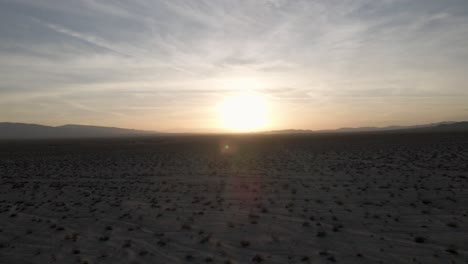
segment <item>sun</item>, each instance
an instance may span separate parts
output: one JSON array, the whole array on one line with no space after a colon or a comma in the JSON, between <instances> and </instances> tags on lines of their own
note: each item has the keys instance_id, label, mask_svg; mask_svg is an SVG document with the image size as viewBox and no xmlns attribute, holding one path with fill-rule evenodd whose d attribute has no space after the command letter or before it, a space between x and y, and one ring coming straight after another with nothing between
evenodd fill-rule
<instances>
[{"instance_id":1,"label":"sun","mask_svg":"<svg viewBox=\"0 0 468 264\"><path fill-rule=\"evenodd\" d=\"M249 92L244 92L236 94L227 97L218 107L218 112L221 125L226 130L237 132L246 132L257 131L265 128L268 121L268 106L266 98L260 94Z\"/></svg>"}]
</instances>

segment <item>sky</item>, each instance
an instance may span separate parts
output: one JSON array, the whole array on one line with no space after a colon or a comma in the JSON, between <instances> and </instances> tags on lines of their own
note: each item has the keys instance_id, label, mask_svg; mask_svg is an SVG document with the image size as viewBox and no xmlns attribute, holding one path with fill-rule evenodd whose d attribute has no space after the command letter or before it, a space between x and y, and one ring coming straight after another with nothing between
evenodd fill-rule
<instances>
[{"instance_id":1,"label":"sky","mask_svg":"<svg viewBox=\"0 0 468 264\"><path fill-rule=\"evenodd\" d=\"M241 93L249 93L262 98L268 113L260 129L329 129L343 127L401 125L468 120L468 1L464 0L249 0L242 1L228 0L107 1L90 0L0 0L0 121L34 123L49 125L84 124L179 132L202 132L225 131L227 121L219 112L220 105Z\"/></svg>"}]
</instances>

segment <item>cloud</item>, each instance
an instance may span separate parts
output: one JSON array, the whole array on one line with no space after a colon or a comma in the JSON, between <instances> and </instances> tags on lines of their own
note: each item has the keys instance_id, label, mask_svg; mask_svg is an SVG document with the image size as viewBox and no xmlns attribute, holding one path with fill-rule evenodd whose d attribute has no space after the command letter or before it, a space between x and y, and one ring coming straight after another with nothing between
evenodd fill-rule
<instances>
[{"instance_id":1,"label":"cloud","mask_svg":"<svg viewBox=\"0 0 468 264\"><path fill-rule=\"evenodd\" d=\"M111 51L120 55L132 57L131 56L127 51L121 50L117 47L113 47L113 45L101 39L94 36L89 35L80 33L74 31L58 25L53 24L45 23L46 26L55 31L62 34L73 37L86 42L94 45L101 48Z\"/></svg>"},{"instance_id":2,"label":"cloud","mask_svg":"<svg viewBox=\"0 0 468 264\"><path fill-rule=\"evenodd\" d=\"M13 101L18 108L41 97L60 98L64 102L52 101L61 107L68 107L97 115L111 112L118 108L118 114L137 109L157 110L163 105L165 114L190 112L190 109L207 109L211 101L231 93L237 89L255 89L280 103L312 113L311 103L327 105L327 109L335 107L334 103L345 102L348 106L355 99L365 106L374 107L372 100L390 98L388 104L393 100L415 100L431 105L439 98L468 98L466 91L468 60L468 5L465 1L410 0L302 1L274 0L252 1L243 0L197 1L99 1L87 0L64 2L48 0L28 1L4 1L0 2L0 102ZM453 111L459 111L459 102L453 99L444 99L453 101ZM0 117L14 119L11 113Z\"/></svg>"}]
</instances>

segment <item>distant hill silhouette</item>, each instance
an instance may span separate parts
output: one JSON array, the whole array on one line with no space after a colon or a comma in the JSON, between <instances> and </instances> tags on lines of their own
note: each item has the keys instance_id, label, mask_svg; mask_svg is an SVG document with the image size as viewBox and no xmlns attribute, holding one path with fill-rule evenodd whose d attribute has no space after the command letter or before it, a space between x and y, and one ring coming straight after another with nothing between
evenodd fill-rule
<instances>
[{"instance_id":1,"label":"distant hill silhouette","mask_svg":"<svg viewBox=\"0 0 468 264\"><path fill-rule=\"evenodd\" d=\"M436 126L419 128L413 129L410 131L421 132L425 132L423 131L432 132L468 132L468 121L463 121L465 122L459 122L447 124L440 124Z\"/></svg>"},{"instance_id":2,"label":"distant hill silhouette","mask_svg":"<svg viewBox=\"0 0 468 264\"><path fill-rule=\"evenodd\" d=\"M403 126L393 125L395 126L377 127L368 127L348 128L340 128L333 131L342 132L350 132L371 131L387 131L402 130L411 129L428 128L435 127L439 125L447 125L455 123L456 122L446 121L444 122L432 123L419 125Z\"/></svg>"},{"instance_id":3,"label":"distant hill silhouette","mask_svg":"<svg viewBox=\"0 0 468 264\"><path fill-rule=\"evenodd\" d=\"M376 127L366 127L346 128L342 128L331 130L298 130L294 129L280 130L268 131L263 133L272 134L293 134L316 133L339 133L362 132L389 132L393 131L395 132L399 131L412 132L445 132L468 131L468 122L458 122L447 121L443 122L409 126L398 126Z\"/></svg>"},{"instance_id":4,"label":"distant hill silhouette","mask_svg":"<svg viewBox=\"0 0 468 264\"><path fill-rule=\"evenodd\" d=\"M54 127L34 124L16 123L2 122L4 123L0 123L0 139L16 139L39 138L79 138L102 137L119 137L143 135L150 135L158 132L145 131L112 127L91 126L83 125L67 125Z\"/></svg>"},{"instance_id":5,"label":"distant hill silhouette","mask_svg":"<svg viewBox=\"0 0 468 264\"><path fill-rule=\"evenodd\" d=\"M79 125L72 124L68 125L54 127L35 124L0 122L0 139L41 139L64 138L95 138L118 137L127 137L140 136L182 134L180 133L163 133L152 131L148 131L110 127ZM468 121L466 122L443 122L419 125L411 126L366 127L350 128L343 128L332 130L297 130L293 129L262 132L260 134L280 134L333 133L379 132L462 132L468 132Z\"/></svg>"}]
</instances>

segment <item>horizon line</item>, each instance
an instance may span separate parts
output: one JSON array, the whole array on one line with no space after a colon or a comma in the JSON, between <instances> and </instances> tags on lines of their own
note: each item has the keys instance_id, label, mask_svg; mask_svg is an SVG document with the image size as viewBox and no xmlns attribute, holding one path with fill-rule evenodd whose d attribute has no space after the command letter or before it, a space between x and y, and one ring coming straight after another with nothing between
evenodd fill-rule
<instances>
[{"instance_id":1,"label":"horizon line","mask_svg":"<svg viewBox=\"0 0 468 264\"><path fill-rule=\"evenodd\" d=\"M179 131L181 132L172 131L150 130L126 127L115 126L111 126L88 124L68 123L61 125L50 125L38 123L33 123L5 121L0 121L0 124L11 124L34 125L53 128L57 128L69 126L79 126L86 127L107 128L112 129L133 130L136 132L156 133L163 134L246 134L269 133L293 131L300 132L330 132L343 130L372 129L399 128L408 128L421 126L425 126L457 123L464 122L468 122L468 120L464 120L460 121L443 121L426 123L422 123L407 125L399 125L395 124L383 126L350 126L334 128L318 129L296 128L273 129L267 130L243 131L202 131L204 132L196 131Z\"/></svg>"}]
</instances>

